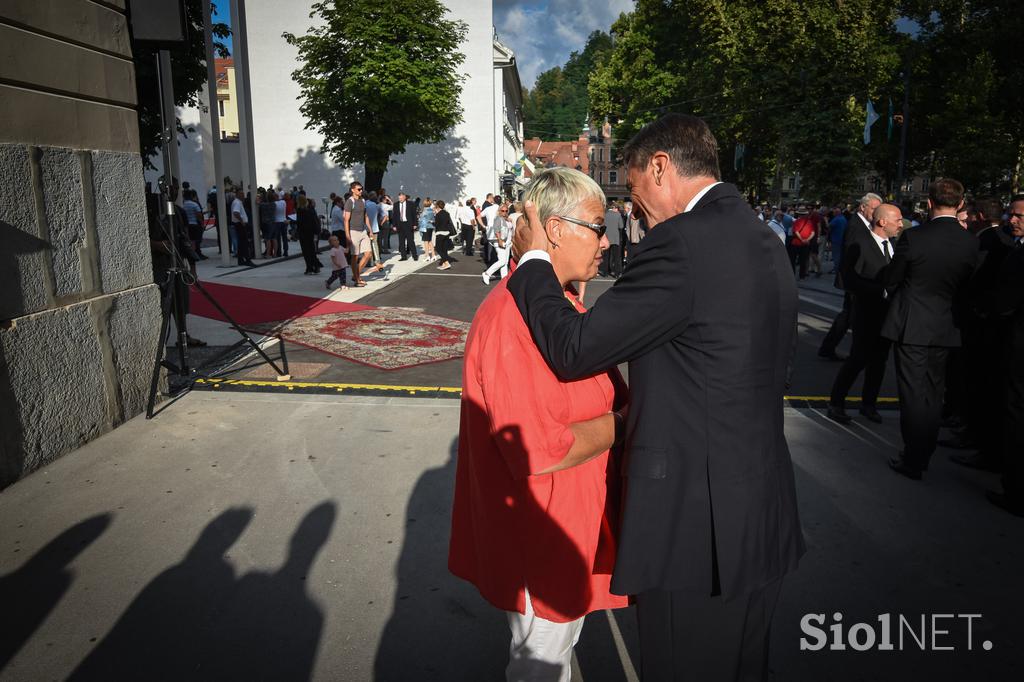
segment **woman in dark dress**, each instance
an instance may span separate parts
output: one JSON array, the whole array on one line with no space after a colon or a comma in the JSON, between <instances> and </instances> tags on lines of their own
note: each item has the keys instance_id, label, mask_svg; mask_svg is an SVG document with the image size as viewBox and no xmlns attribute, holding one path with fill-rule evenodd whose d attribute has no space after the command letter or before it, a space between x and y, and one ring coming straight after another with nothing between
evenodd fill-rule
<instances>
[{"instance_id":1,"label":"woman in dark dress","mask_svg":"<svg viewBox=\"0 0 1024 682\"><path fill-rule=\"evenodd\" d=\"M299 195L296 205L297 209L297 234L306 268L304 275L314 275L320 271L321 265L316 256L316 238L320 230L320 221L315 210L304 195Z\"/></svg>"},{"instance_id":2,"label":"woman in dark dress","mask_svg":"<svg viewBox=\"0 0 1024 682\"><path fill-rule=\"evenodd\" d=\"M451 268L448 252L452 245L451 239L455 233L455 228L450 216L444 209L445 205L443 201L439 200L435 202L435 226L434 230L435 248L440 258L441 263L437 268L441 270L446 270Z\"/></svg>"}]
</instances>

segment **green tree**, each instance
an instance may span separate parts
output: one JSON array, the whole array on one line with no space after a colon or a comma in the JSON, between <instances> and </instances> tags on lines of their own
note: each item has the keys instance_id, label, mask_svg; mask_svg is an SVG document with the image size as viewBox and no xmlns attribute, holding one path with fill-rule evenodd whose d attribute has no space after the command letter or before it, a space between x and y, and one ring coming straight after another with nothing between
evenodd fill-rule
<instances>
[{"instance_id":1,"label":"green tree","mask_svg":"<svg viewBox=\"0 0 1024 682\"><path fill-rule=\"evenodd\" d=\"M205 50L203 0L186 0L184 5L188 35L188 43L170 50L175 106L199 106L205 111L209 103L199 101L199 96L208 79ZM152 167L148 159L160 151L162 131L160 117L160 103L156 63L157 50L137 45L133 47L135 66L141 155L147 167ZM228 56L228 52L221 40L228 38L232 33L225 23L215 22L212 27L215 52L221 56ZM188 135L177 119L176 126L179 134Z\"/></svg>"},{"instance_id":2,"label":"green tree","mask_svg":"<svg viewBox=\"0 0 1024 682\"><path fill-rule=\"evenodd\" d=\"M938 1L904 0L902 11L921 25L913 58L909 63L912 77L908 152L915 167L928 170L931 175L949 175L962 181L970 192L979 193L1019 191L1024 148L1024 64L1019 56L1019 41L1024 29L1024 20L1018 2L1011 0L942 0Z\"/></svg>"},{"instance_id":3,"label":"green tree","mask_svg":"<svg viewBox=\"0 0 1024 682\"><path fill-rule=\"evenodd\" d=\"M318 22L303 35L283 34L287 41L298 49L299 68L291 75L301 88L301 111L307 119L306 127L318 131L324 138L322 149L338 165L364 164L366 187L379 188L392 156L403 152L410 143L439 143L462 118L459 96L464 78L458 71L465 58L457 49L467 29L464 22L445 19L447 11L438 0L351 0L341 3L331 0L314 3L310 16Z\"/></svg>"},{"instance_id":4,"label":"green tree","mask_svg":"<svg viewBox=\"0 0 1024 682\"><path fill-rule=\"evenodd\" d=\"M800 171L808 192L826 200L848 194L865 161L859 141L866 97L877 97L879 88L890 81L898 59L894 5L884 0L772 0L638 0L633 12L622 15L612 28L614 50L590 77L589 93L595 115L607 115L616 126L616 138L620 143L667 110L699 115L709 123L719 142L723 176L754 196L772 186L777 196L784 172ZM733 153L738 142L744 144L747 151L740 169L733 168Z\"/></svg>"},{"instance_id":5,"label":"green tree","mask_svg":"<svg viewBox=\"0 0 1024 682\"><path fill-rule=\"evenodd\" d=\"M555 67L544 72L538 76L533 89L525 92L523 109L525 133L527 137L537 137L548 140L565 140L576 139L587 119L590 107L587 87L591 73L612 51L612 40L610 35L602 31L594 31L590 35L582 51L573 51L563 67Z\"/></svg>"}]
</instances>

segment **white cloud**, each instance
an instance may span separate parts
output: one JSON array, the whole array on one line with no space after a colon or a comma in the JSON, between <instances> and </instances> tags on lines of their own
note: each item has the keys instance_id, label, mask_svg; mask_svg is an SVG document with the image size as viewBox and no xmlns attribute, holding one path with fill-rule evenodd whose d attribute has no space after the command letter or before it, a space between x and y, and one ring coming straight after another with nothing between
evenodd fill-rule
<instances>
[{"instance_id":1,"label":"white cloud","mask_svg":"<svg viewBox=\"0 0 1024 682\"><path fill-rule=\"evenodd\" d=\"M564 64L572 51L582 49L589 34L595 30L608 31L620 13L633 10L633 0L608 0L602 3L579 0L494 0L494 16L499 39L515 51L521 79L525 87L532 87L538 75L547 69Z\"/></svg>"}]
</instances>

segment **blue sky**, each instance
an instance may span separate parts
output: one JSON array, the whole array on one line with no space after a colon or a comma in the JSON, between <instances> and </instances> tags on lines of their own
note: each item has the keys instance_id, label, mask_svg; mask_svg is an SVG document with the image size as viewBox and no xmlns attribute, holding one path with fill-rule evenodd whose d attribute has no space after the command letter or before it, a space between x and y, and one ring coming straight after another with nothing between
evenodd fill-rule
<instances>
[{"instance_id":1,"label":"blue sky","mask_svg":"<svg viewBox=\"0 0 1024 682\"><path fill-rule=\"evenodd\" d=\"M589 33L598 29L607 31L620 13L630 11L634 5L631 0L493 0L494 22L500 40L514 50L522 82L525 87L532 87L538 74L555 66L563 65L572 51L582 49Z\"/></svg>"}]
</instances>

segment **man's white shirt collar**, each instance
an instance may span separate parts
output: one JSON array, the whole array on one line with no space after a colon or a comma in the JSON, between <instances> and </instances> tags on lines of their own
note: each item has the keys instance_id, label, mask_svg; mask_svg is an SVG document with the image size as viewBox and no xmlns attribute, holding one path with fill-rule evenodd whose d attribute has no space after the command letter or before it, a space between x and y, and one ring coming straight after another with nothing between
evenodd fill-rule
<instances>
[{"instance_id":1,"label":"man's white shirt collar","mask_svg":"<svg viewBox=\"0 0 1024 682\"><path fill-rule=\"evenodd\" d=\"M700 190L690 201L684 209L683 213L691 211L704 195L714 187L723 183L720 181L712 183Z\"/></svg>"}]
</instances>

